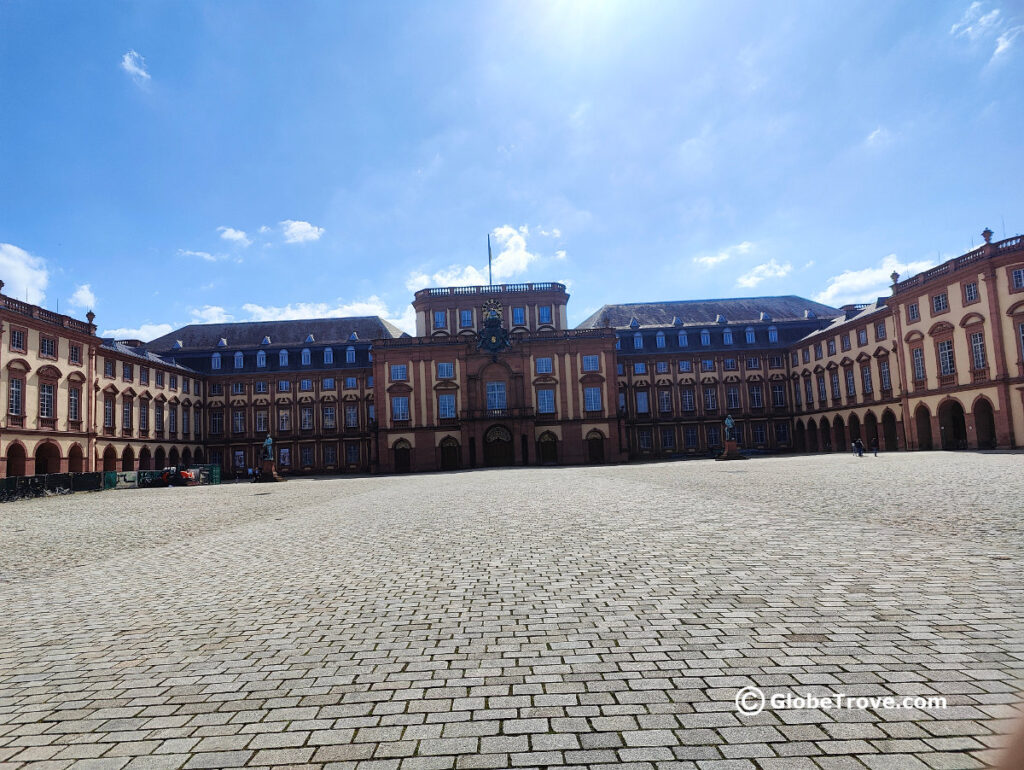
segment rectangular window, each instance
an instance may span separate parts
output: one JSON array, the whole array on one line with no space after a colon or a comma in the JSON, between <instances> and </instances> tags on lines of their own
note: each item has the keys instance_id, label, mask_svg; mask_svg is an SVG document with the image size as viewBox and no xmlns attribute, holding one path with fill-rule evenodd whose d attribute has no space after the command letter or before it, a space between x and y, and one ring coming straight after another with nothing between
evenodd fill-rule
<instances>
[{"instance_id":1,"label":"rectangular window","mask_svg":"<svg viewBox=\"0 0 1024 770\"><path fill-rule=\"evenodd\" d=\"M82 350L81 345L71 344L69 348L69 361L73 364L82 364Z\"/></svg>"},{"instance_id":2,"label":"rectangular window","mask_svg":"<svg viewBox=\"0 0 1024 770\"><path fill-rule=\"evenodd\" d=\"M637 432L638 440L638 448L641 450L650 450L652 447L652 431L649 429L641 429Z\"/></svg>"},{"instance_id":3,"label":"rectangular window","mask_svg":"<svg viewBox=\"0 0 1024 770\"><path fill-rule=\"evenodd\" d=\"M433 321L434 329L445 329L447 325L446 312L443 310L435 310L433 314L434 318Z\"/></svg>"},{"instance_id":4,"label":"rectangular window","mask_svg":"<svg viewBox=\"0 0 1024 770\"><path fill-rule=\"evenodd\" d=\"M841 392L840 379L838 371L832 371L830 376L831 390L831 395L833 399L841 399Z\"/></svg>"},{"instance_id":5,"label":"rectangular window","mask_svg":"<svg viewBox=\"0 0 1024 770\"><path fill-rule=\"evenodd\" d=\"M43 383L39 385L39 417L50 419L54 418L54 385L50 383Z\"/></svg>"},{"instance_id":6,"label":"rectangular window","mask_svg":"<svg viewBox=\"0 0 1024 770\"><path fill-rule=\"evenodd\" d=\"M1012 270L1012 285L1015 290L1024 289L1024 268L1016 268Z\"/></svg>"},{"instance_id":7,"label":"rectangular window","mask_svg":"<svg viewBox=\"0 0 1024 770\"><path fill-rule=\"evenodd\" d=\"M693 388L686 388L681 391L681 405L684 412L691 412L695 411L695 394Z\"/></svg>"},{"instance_id":8,"label":"rectangular window","mask_svg":"<svg viewBox=\"0 0 1024 770\"><path fill-rule=\"evenodd\" d=\"M598 412L602 411L602 399L600 387L588 387L584 389L584 404L586 412Z\"/></svg>"},{"instance_id":9,"label":"rectangular window","mask_svg":"<svg viewBox=\"0 0 1024 770\"><path fill-rule=\"evenodd\" d=\"M761 384L750 384L750 402L751 408L756 408L758 409L763 408L763 390Z\"/></svg>"},{"instance_id":10,"label":"rectangular window","mask_svg":"<svg viewBox=\"0 0 1024 770\"><path fill-rule=\"evenodd\" d=\"M858 345L861 346L866 345L868 342L867 330L862 328L857 331L858 341Z\"/></svg>"},{"instance_id":11,"label":"rectangular window","mask_svg":"<svg viewBox=\"0 0 1024 770\"><path fill-rule=\"evenodd\" d=\"M670 413L672 410L672 404L671 391L664 389L658 391L658 400L659 412L664 413Z\"/></svg>"},{"instance_id":12,"label":"rectangular window","mask_svg":"<svg viewBox=\"0 0 1024 770\"><path fill-rule=\"evenodd\" d=\"M702 362L702 367L703 371L715 371L715 363L713 359L704 359Z\"/></svg>"},{"instance_id":13,"label":"rectangular window","mask_svg":"<svg viewBox=\"0 0 1024 770\"><path fill-rule=\"evenodd\" d=\"M887 338L886 326L885 321L880 321L875 323L875 331L876 341L881 341Z\"/></svg>"},{"instance_id":14,"label":"rectangular window","mask_svg":"<svg viewBox=\"0 0 1024 770\"><path fill-rule=\"evenodd\" d=\"M828 355L831 356L836 353L836 345L835 338L830 338L827 342L827 347Z\"/></svg>"},{"instance_id":15,"label":"rectangular window","mask_svg":"<svg viewBox=\"0 0 1024 770\"><path fill-rule=\"evenodd\" d=\"M799 385L794 384L794 403L795 407L800 408L802 405L801 401L802 401L801 391Z\"/></svg>"},{"instance_id":16,"label":"rectangular window","mask_svg":"<svg viewBox=\"0 0 1024 770\"><path fill-rule=\"evenodd\" d=\"M502 381L498 382L486 382L486 388L487 410L503 410L507 408L506 391L506 383Z\"/></svg>"},{"instance_id":17,"label":"rectangular window","mask_svg":"<svg viewBox=\"0 0 1024 770\"><path fill-rule=\"evenodd\" d=\"M336 448L334 444L327 444L323 446L324 462L326 466L334 466L337 460L336 453Z\"/></svg>"},{"instance_id":18,"label":"rectangular window","mask_svg":"<svg viewBox=\"0 0 1024 770\"><path fill-rule=\"evenodd\" d=\"M268 393L268 383L265 381L255 381L254 391L257 393Z\"/></svg>"},{"instance_id":19,"label":"rectangular window","mask_svg":"<svg viewBox=\"0 0 1024 770\"><path fill-rule=\"evenodd\" d=\"M805 387L806 402L809 408L812 406L814 400L813 391L813 385L809 377L804 381Z\"/></svg>"},{"instance_id":20,"label":"rectangular window","mask_svg":"<svg viewBox=\"0 0 1024 770\"><path fill-rule=\"evenodd\" d=\"M810 348L804 348L802 352L802 359L805 364L810 362Z\"/></svg>"},{"instance_id":21,"label":"rectangular window","mask_svg":"<svg viewBox=\"0 0 1024 770\"><path fill-rule=\"evenodd\" d=\"M348 443L345 445L346 453L346 462L351 465L355 465L358 464L360 460L359 455L360 452L359 445L355 443Z\"/></svg>"},{"instance_id":22,"label":"rectangular window","mask_svg":"<svg viewBox=\"0 0 1024 770\"><path fill-rule=\"evenodd\" d=\"M149 400L140 400L139 405L139 429L144 433L149 430Z\"/></svg>"},{"instance_id":23,"label":"rectangular window","mask_svg":"<svg viewBox=\"0 0 1024 770\"><path fill-rule=\"evenodd\" d=\"M345 377L345 389L351 390L357 388L357 377Z\"/></svg>"},{"instance_id":24,"label":"rectangular window","mask_svg":"<svg viewBox=\"0 0 1024 770\"><path fill-rule=\"evenodd\" d=\"M758 423L753 426L753 439L755 444L766 444L766 430L764 424Z\"/></svg>"},{"instance_id":25,"label":"rectangular window","mask_svg":"<svg viewBox=\"0 0 1024 770\"><path fill-rule=\"evenodd\" d=\"M268 413L265 411L256 411L256 431L261 434L267 432L268 426Z\"/></svg>"},{"instance_id":26,"label":"rectangular window","mask_svg":"<svg viewBox=\"0 0 1024 770\"><path fill-rule=\"evenodd\" d=\"M760 361L759 357L751 357L747 359L746 366L747 369L760 369Z\"/></svg>"},{"instance_id":27,"label":"rectangular window","mask_svg":"<svg viewBox=\"0 0 1024 770\"><path fill-rule=\"evenodd\" d=\"M823 350L821 342L814 344L814 354L815 360L821 359L823 356Z\"/></svg>"},{"instance_id":28,"label":"rectangular window","mask_svg":"<svg viewBox=\"0 0 1024 770\"><path fill-rule=\"evenodd\" d=\"M783 368L782 357L778 355L774 355L769 358L769 368L774 369L780 369Z\"/></svg>"},{"instance_id":29,"label":"rectangular window","mask_svg":"<svg viewBox=\"0 0 1024 770\"><path fill-rule=\"evenodd\" d=\"M154 423L155 429L158 435L162 435L164 428L164 405L157 403L154 408Z\"/></svg>"},{"instance_id":30,"label":"rectangular window","mask_svg":"<svg viewBox=\"0 0 1024 770\"><path fill-rule=\"evenodd\" d=\"M468 309L464 309L460 311L460 324L461 328L471 328L473 325L473 311Z\"/></svg>"},{"instance_id":31,"label":"rectangular window","mask_svg":"<svg viewBox=\"0 0 1024 770\"><path fill-rule=\"evenodd\" d=\"M290 431L290 410L286 409L281 409L279 412L279 430L284 431Z\"/></svg>"},{"instance_id":32,"label":"rectangular window","mask_svg":"<svg viewBox=\"0 0 1024 770\"><path fill-rule=\"evenodd\" d=\"M160 371L157 371L155 377L155 382L157 387L164 387L164 372Z\"/></svg>"},{"instance_id":33,"label":"rectangular window","mask_svg":"<svg viewBox=\"0 0 1024 770\"><path fill-rule=\"evenodd\" d=\"M955 374L955 364L953 350L953 344L951 340L946 340L938 343L937 347L938 351L940 368L940 374L944 376Z\"/></svg>"},{"instance_id":34,"label":"rectangular window","mask_svg":"<svg viewBox=\"0 0 1024 770\"><path fill-rule=\"evenodd\" d=\"M684 427L684 441L686 448L696 448L698 445L698 429L692 426Z\"/></svg>"},{"instance_id":35,"label":"rectangular window","mask_svg":"<svg viewBox=\"0 0 1024 770\"><path fill-rule=\"evenodd\" d=\"M232 412L232 427L234 433L243 433L245 430L245 414L243 410L237 409Z\"/></svg>"},{"instance_id":36,"label":"rectangular window","mask_svg":"<svg viewBox=\"0 0 1024 770\"><path fill-rule=\"evenodd\" d=\"M713 411L717 410L717 392L715 388L710 387L704 389L704 406L706 411Z\"/></svg>"},{"instance_id":37,"label":"rectangular window","mask_svg":"<svg viewBox=\"0 0 1024 770\"><path fill-rule=\"evenodd\" d=\"M81 421L81 389L76 387L69 388L69 400L68 419L73 422ZM145 415L145 410L142 414Z\"/></svg>"},{"instance_id":38,"label":"rectangular window","mask_svg":"<svg viewBox=\"0 0 1024 770\"><path fill-rule=\"evenodd\" d=\"M168 409L168 431L171 436L176 435L178 430L177 407L171 404Z\"/></svg>"},{"instance_id":39,"label":"rectangular window","mask_svg":"<svg viewBox=\"0 0 1024 770\"><path fill-rule=\"evenodd\" d=\"M330 391L335 389L335 379L332 377L325 377L322 381L322 389Z\"/></svg>"},{"instance_id":40,"label":"rectangular window","mask_svg":"<svg viewBox=\"0 0 1024 770\"><path fill-rule=\"evenodd\" d=\"M302 407L300 410L300 430L313 430L313 411L312 407Z\"/></svg>"},{"instance_id":41,"label":"rectangular window","mask_svg":"<svg viewBox=\"0 0 1024 770\"><path fill-rule=\"evenodd\" d=\"M646 362L635 362L633 366L634 374L646 374Z\"/></svg>"},{"instance_id":42,"label":"rectangular window","mask_svg":"<svg viewBox=\"0 0 1024 770\"><path fill-rule=\"evenodd\" d=\"M734 386L729 386L726 390L726 395L727 399L726 408L732 410L739 409L740 403L739 392L739 388Z\"/></svg>"},{"instance_id":43,"label":"rectangular window","mask_svg":"<svg viewBox=\"0 0 1024 770\"><path fill-rule=\"evenodd\" d=\"M130 431L132 426L132 402L129 400L124 400L122 404L122 426L123 430Z\"/></svg>"},{"instance_id":44,"label":"rectangular window","mask_svg":"<svg viewBox=\"0 0 1024 770\"><path fill-rule=\"evenodd\" d=\"M933 313L938 313L943 312L949 308L947 293L943 292L933 297L932 302Z\"/></svg>"},{"instance_id":45,"label":"rectangular window","mask_svg":"<svg viewBox=\"0 0 1024 770\"><path fill-rule=\"evenodd\" d=\"M976 282L970 282L964 285L964 303L969 304L978 301L978 288Z\"/></svg>"},{"instance_id":46,"label":"rectangular window","mask_svg":"<svg viewBox=\"0 0 1024 770\"><path fill-rule=\"evenodd\" d=\"M626 397L626 393L620 390L618 394L618 409L620 414L625 414L627 408Z\"/></svg>"},{"instance_id":47,"label":"rectangular window","mask_svg":"<svg viewBox=\"0 0 1024 770\"><path fill-rule=\"evenodd\" d=\"M245 450L234 450L234 468L246 468L245 455Z\"/></svg>"},{"instance_id":48,"label":"rectangular window","mask_svg":"<svg viewBox=\"0 0 1024 770\"><path fill-rule=\"evenodd\" d=\"M279 392L289 392L291 384L289 380L279 380L278 384L278 388Z\"/></svg>"},{"instance_id":49,"label":"rectangular window","mask_svg":"<svg viewBox=\"0 0 1024 770\"><path fill-rule=\"evenodd\" d=\"M115 370L114 367L114 361L111 359L104 359L104 376L108 378L113 378Z\"/></svg>"},{"instance_id":50,"label":"rectangular window","mask_svg":"<svg viewBox=\"0 0 1024 770\"><path fill-rule=\"evenodd\" d=\"M542 389L537 391L538 412L542 414L551 414L555 412L555 408L554 391L550 389Z\"/></svg>"},{"instance_id":51,"label":"rectangular window","mask_svg":"<svg viewBox=\"0 0 1024 770\"><path fill-rule=\"evenodd\" d=\"M550 374L552 371L552 359L549 357L540 357L536 359L536 374Z\"/></svg>"},{"instance_id":52,"label":"rectangular window","mask_svg":"<svg viewBox=\"0 0 1024 770\"><path fill-rule=\"evenodd\" d=\"M437 365L437 377L440 379L450 379L454 378L454 364L451 362L439 362Z\"/></svg>"},{"instance_id":53,"label":"rectangular window","mask_svg":"<svg viewBox=\"0 0 1024 770\"><path fill-rule=\"evenodd\" d=\"M656 369L657 373L662 374L668 373L669 369L668 362L662 361L658 361L656 364Z\"/></svg>"},{"instance_id":54,"label":"rectangular window","mask_svg":"<svg viewBox=\"0 0 1024 770\"><path fill-rule=\"evenodd\" d=\"M917 303L910 303L907 309L908 315L908 319L910 322L919 320L920 316L918 305Z\"/></svg>"},{"instance_id":55,"label":"rectangular window","mask_svg":"<svg viewBox=\"0 0 1024 770\"><path fill-rule=\"evenodd\" d=\"M675 432L673 428L661 428L661 446L663 450L671 450L675 449Z\"/></svg>"},{"instance_id":56,"label":"rectangular window","mask_svg":"<svg viewBox=\"0 0 1024 770\"><path fill-rule=\"evenodd\" d=\"M312 381L310 378L305 378L300 380L300 391L313 391Z\"/></svg>"},{"instance_id":57,"label":"rectangular window","mask_svg":"<svg viewBox=\"0 0 1024 770\"><path fill-rule=\"evenodd\" d=\"M656 348L662 349L666 347L666 342L665 338L664 333L659 332L656 336Z\"/></svg>"},{"instance_id":58,"label":"rectangular window","mask_svg":"<svg viewBox=\"0 0 1024 770\"><path fill-rule=\"evenodd\" d=\"M866 364L862 366L862 372L863 392L865 395L873 393L873 389L872 374L870 364Z\"/></svg>"},{"instance_id":59,"label":"rectangular window","mask_svg":"<svg viewBox=\"0 0 1024 770\"><path fill-rule=\"evenodd\" d=\"M845 333L840 336L840 346L843 351L849 351L851 348L851 341L850 337L848 333Z\"/></svg>"},{"instance_id":60,"label":"rectangular window","mask_svg":"<svg viewBox=\"0 0 1024 770\"><path fill-rule=\"evenodd\" d=\"M983 370L987 367L984 337L983 332L975 332L970 335L970 339L973 365L975 370Z\"/></svg>"},{"instance_id":61,"label":"rectangular window","mask_svg":"<svg viewBox=\"0 0 1024 770\"><path fill-rule=\"evenodd\" d=\"M113 429L114 425L114 402L112 398L106 398L104 401L104 428L109 429Z\"/></svg>"},{"instance_id":62,"label":"rectangular window","mask_svg":"<svg viewBox=\"0 0 1024 770\"><path fill-rule=\"evenodd\" d=\"M846 389L848 397L855 397L856 393L855 380L855 376L852 368L845 370Z\"/></svg>"},{"instance_id":63,"label":"rectangular window","mask_svg":"<svg viewBox=\"0 0 1024 770\"><path fill-rule=\"evenodd\" d=\"M232 382L232 395L243 395L245 391L244 383L240 382Z\"/></svg>"},{"instance_id":64,"label":"rectangular window","mask_svg":"<svg viewBox=\"0 0 1024 770\"><path fill-rule=\"evenodd\" d=\"M825 379L823 375L818 375L817 380L818 392L818 396L819 402L825 402L827 397L826 392L826 386Z\"/></svg>"},{"instance_id":65,"label":"rectangular window","mask_svg":"<svg viewBox=\"0 0 1024 770\"><path fill-rule=\"evenodd\" d=\"M122 377L123 381L131 382L133 378L133 365L129 363L122 363Z\"/></svg>"},{"instance_id":66,"label":"rectangular window","mask_svg":"<svg viewBox=\"0 0 1024 770\"><path fill-rule=\"evenodd\" d=\"M776 441L781 444L789 443L789 425L786 423L776 423L775 426Z\"/></svg>"},{"instance_id":67,"label":"rectangular window","mask_svg":"<svg viewBox=\"0 0 1024 770\"><path fill-rule=\"evenodd\" d=\"M721 445L720 437L721 435L720 430L718 426L707 426L708 445L712 447L717 447Z\"/></svg>"},{"instance_id":68,"label":"rectangular window","mask_svg":"<svg viewBox=\"0 0 1024 770\"><path fill-rule=\"evenodd\" d=\"M440 419L454 419L456 416L456 398L454 394L440 394L438 397L438 414Z\"/></svg>"},{"instance_id":69,"label":"rectangular window","mask_svg":"<svg viewBox=\"0 0 1024 770\"><path fill-rule=\"evenodd\" d=\"M12 329L11 334L10 349L19 352L26 352L26 338L25 331L20 329Z\"/></svg>"},{"instance_id":70,"label":"rectangular window","mask_svg":"<svg viewBox=\"0 0 1024 770\"><path fill-rule=\"evenodd\" d=\"M649 413L649 397L647 391L636 391L636 405L638 414L645 414Z\"/></svg>"},{"instance_id":71,"label":"rectangular window","mask_svg":"<svg viewBox=\"0 0 1024 770\"><path fill-rule=\"evenodd\" d=\"M692 371L692 364L690 360L680 360L678 363L678 368L679 372L683 373Z\"/></svg>"},{"instance_id":72,"label":"rectangular window","mask_svg":"<svg viewBox=\"0 0 1024 770\"><path fill-rule=\"evenodd\" d=\"M393 396L391 400L392 412L392 419L396 421L406 421L410 419L409 410L409 398L405 396Z\"/></svg>"},{"instance_id":73,"label":"rectangular window","mask_svg":"<svg viewBox=\"0 0 1024 770\"><path fill-rule=\"evenodd\" d=\"M781 384L772 384L772 402L774 408L785 407L785 387Z\"/></svg>"},{"instance_id":74,"label":"rectangular window","mask_svg":"<svg viewBox=\"0 0 1024 770\"><path fill-rule=\"evenodd\" d=\"M56 358L56 340L53 338L41 336L40 339L40 356L48 358Z\"/></svg>"},{"instance_id":75,"label":"rectangular window","mask_svg":"<svg viewBox=\"0 0 1024 770\"><path fill-rule=\"evenodd\" d=\"M281 447L279 450L279 464L283 467L290 467L291 461L290 448L286 447Z\"/></svg>"},{"instance_id":76,"label":"rectangular window","mask_svg":"<svg viewBox=\"0 0 1024 770\"><path fill-rule=\"evenodd\" d=\"M539 324L552 324L552 310L551 306L541 306L538 308L539 314Z\"/></svg>"},{"instance_id":77,"label":"rectangular window","mask_svg":"<svg viewBox=\"0 0 1024 770\"><path fill-rule=\"evenodd\" d=\"M915 381L923 381L926 379L924 363L923 348L914 348L912 351L912 356L914 375Z\"/></svg>"},{"instance_id":78,"label":"rectangular window","mask_svg":"<svg viewBox=\"0 0 1024 770\"><path fill-rule=\"evenodd\" d=\"M795 367L799 365L799 354L796 350L791 353L791 365Z\"/></svg>"},{"instance_id":79,"label":"rectangular window","mask_svg":"<svg viewBox=\"0 0 1024 770\"><path fill-rule=\"evenodd\" d=\"M334 406L323 406L323 425L325 430L335 430L337 425L336 420L336 410Z\"/></svg>"},{"instance_id":80,"label":"rectangular window","mask_svg":"<svg viewBox=\"0 0 1024 770\"><path fill-rule=\"evenodd\" d=\"M892 389L891 384L891 375L888 360L883 358L879 360L880 382L883 391L889 391Z\"/></svg>"},{"instance_id":81,"label":"rectangular window","mask_svg":"<svg viewBox=\"0 0 1024 770\"><path fill-rule=\"evenodd\" d=\"M513 326L525 326L525 308L521 307L512 307L512 322Z\"/></svg>"},{"instance_id":82,"label":"rectangular window","mask_svg":"<svg viewBox=\"0 0 1024 770\"><path fill-rule=\"evenodd\" d=\"M390 368L390 378L392 382L405 381L407 380L407 365L392 364Z\"/></svg>"},{"instance_id":83,"label":"rectangular window","mask_svg":"<svg viewBox=\"0 0 1024 770\"><path fill-rule=\"evenodd\" d=\"M737 360L734 358L725 358L724 361L724 370L733 371L737 370Z\"/></svg>"},{"instance_id":84,"label":"rectangular window","mask_svg":"<svg viewBox=\"0 0 1024 770\"><path fill-rule=\"evenodd\" d=\"M582 358L582 370L585 372L594 372L599 371L600 368L598 355L584 355Z\"/></svg>"},{"instance_id":85,"label":"rectangular window","mask_svg":"<svg viewBox=\"0 0 1024 770\"><path fill-rule=\"evenodd\" d=\"M304 445L300 449L301 465L304 467L308 467L313 465L314 450L312 446Z\"/></svg>"}]
</instances>

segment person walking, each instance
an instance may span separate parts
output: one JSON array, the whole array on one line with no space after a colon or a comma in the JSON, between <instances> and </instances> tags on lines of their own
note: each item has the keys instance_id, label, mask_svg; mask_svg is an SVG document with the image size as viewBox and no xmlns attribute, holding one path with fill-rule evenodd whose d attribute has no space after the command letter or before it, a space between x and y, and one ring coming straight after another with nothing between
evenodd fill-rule
<instances>
[{"instance_id":1,"label":"person walking","mask_svg":"<svg viewBox=\"0 0 1024 770\"><path fill-rule=\"evenodd\" d=\"M854 446L858 457L863 457L864 449L864 445L861 439L858 437L854 442Z\"/></svg>"},{"instance_id":2,"label":"person walking","mask_svg":"<svg viewBox=\"0 0 1024 770\"><path fill-rule=\"evenodd\" d=\"M879 441L876 435L871 442L871 448L875 457L879 456L878 455L879 449Z\"/></svg>"}]
</instances>

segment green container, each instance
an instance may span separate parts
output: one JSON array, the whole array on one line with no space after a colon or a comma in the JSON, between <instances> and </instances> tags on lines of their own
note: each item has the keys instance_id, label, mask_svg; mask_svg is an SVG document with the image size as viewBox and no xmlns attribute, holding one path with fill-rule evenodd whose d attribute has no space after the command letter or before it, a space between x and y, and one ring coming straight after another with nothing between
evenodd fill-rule
<instances>
[{"instance_id":1,"label":"green container","mask_svg":"<svg viewBox=\"0 0 1024 770\"><path fill-rule=\"evenodd\" d=\"M104 480L103 489L112 489L116 487L117 483L117 471L108 471L104 473Z\"/></svg>"},{"instance_id":2,"label":"green container","mask_svg":"<svg viewBox=\"0 0 1024 770\"><path fill-rule=\"evenodd\" d=\"M221 482L221 469L219 464L212 464L208 466L210 471L210 484L215 485L219 485Z\"/></svg>"}]
</instances>

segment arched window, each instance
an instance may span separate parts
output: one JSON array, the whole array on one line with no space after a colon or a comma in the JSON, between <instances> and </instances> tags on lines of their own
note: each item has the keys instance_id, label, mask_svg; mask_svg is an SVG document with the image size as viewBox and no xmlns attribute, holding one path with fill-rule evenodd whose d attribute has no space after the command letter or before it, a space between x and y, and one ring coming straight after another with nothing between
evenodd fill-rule
<instances>
[{"instance_id":1,"label":"arched window","mask_svg":"<svg viewBox=\"0 0 1024 770\"><path fill-rule=\"evenodd\" d=\"M350 346L346 348L346 363L355 363L356 359L356 352L354 347Z\"/></svg>"},{"instance_id":2,"label":"arched window","mask_svg":"<svg viewBox=\"0 0 1024 770\"><path fill-rule=\"evenodd\" d=\"M333 364L333 352L332 348L326 348L323 354L323 358L324 364Z\"/></svg>"},{"instance_id":3,"label":"arched window","mask_svg":"<svg viewBox=\"0 0 1024 770\"><path fill-rule=\"evenodd\" d=\"M616 342L615 346L616 350L620 350L622 349L621 344L621 338L617 337L616 338Z\"/></svg>"},{"instance_id":4,"label":"arched window","mask_svg":"<svg viewBox=\"0 0 1024 770\"><path fill-rule=\"evenodd\" d=\"M288 366L288 350L281 350L279 353L279 366Z\"/></svg>"},{"instance_id":5,"label":"arched window","mask_svg":"<svg viewBox=\"0 0 1024 770\"><path fill-rule=\"evenodd\" d=\"M656 336L656 348L665 348L665 336L664 332L659 331Z\"/></svg>"},{"instance_id":6,"label":"arched window","mask_svg":"<svg viewBox=\"0 0 1024 770\"><path fill-rule=\"evenodd\" d=\"M219 370L221 367L221 354L218 352L214 352L211 357L211 369L215 370Z\"/></svg>"},{"instance_id":7,"label":"arched window","mask_svg":"<svg viewBox=\"0 0 1024 770\"><path fill-rule=\"evenodd\" d=\"M777 327L771 325L768 329L768 339L770 343L778 343L778 332Z\"/></svg>"},{"instance_id":8,"label":"arched window","mask_svg":"<svg viewBox=\"0 0 1024 770\"><path fill-rule=\"evenodd\" d=\"M243 353L239 351L234 354L234 368L238 369L243 368L244 364L244 358Z\"/></svg>"},{"instance_id":9,"label":"arched window","mask_svg":"<svg viewBox=\"0 0 1024 770\"><path fill-rule=\"evenodd\" d=\"M641 333L637 332L633 336L634 349L643 349L643 337Z\"/></svg>"},{"instance_id":10,"label":"arched window","mask_svg":"<svg viewBox=\"0 0 1024 770\"><path fill-rule=\"evenodd\" d=\"M724 344L729 345L733 344L733 337L732 330L727 328L723 333L723 340Z\"/></svg>"},{"instance_id":11,"label":"arched window","mask_svg":"<svg viewBox=\"0 0 1024 770\"><path fill-rule=\"evenodd\" d=\"M753 327L747 327L745 331L746 341L749 345L755 343L755 331Z\"/></svg>"},{"instance_id":12,"label":"arched window","mask_svg":"<svg viewBox=\"0 0 1024 770\"><path fill-rule=\"evenodd\" d=\"M711 343L710 334L709 330L705 329L701 331L701 345L705 346L709 346Z\"/></svg>"},{"instance_id":13,"label":"arched window","mask_svg":"<svg viewBox=\"0 0 1024 770\"><path fill-rule=\"evenodd\" d=\"M311 351L307 348L301 351L301 363L303 366L307 366L311 364Z\"/></svg>"},{"instance_id":14,"label":"arched window","mask_svg":"<svg viewBox=\"0 0 1024 770\"><path fill-rule=\"evenodd\" d=\"M257 367L262 368L266 366L266 355L265 351L261 350L257 352L256 363Z\"/></svg>"},{"instance_id":15,"label":"arched window","mask_svg":"<svg viewBox=\"0 0 1024 770\"><path fill-rule=\"evenodd\" d=\"M688 336L686 330L680 330L678 333L678 345L681 347L688 347Z\"/></svg>"}]
</instances>

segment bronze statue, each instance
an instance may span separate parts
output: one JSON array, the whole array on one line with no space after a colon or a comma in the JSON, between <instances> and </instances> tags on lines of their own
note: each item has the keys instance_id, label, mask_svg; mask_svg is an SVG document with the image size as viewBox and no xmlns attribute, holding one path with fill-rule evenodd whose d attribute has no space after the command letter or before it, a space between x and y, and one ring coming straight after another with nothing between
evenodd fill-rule
<instances>
[{"instance_id":1,"label":"bronze statue","mask_svg":"<svg viewBox=\"0 0 1024 770\"><path fill-rule=\"evenodd\" d=\"M263 459L266 460L273 461L274 458L272 444L273 446L273 441L269 433L268 433L264 442L263 443Z\"/></svg>"},{"instance_id":2,"label":"bronze statue","mask_svg":"<svg viewBox=\"0 0 1024 770\"><path fill-rule=\"evenodd\" d=\"M735 441L735 422L730 413L727 415L724 421L725 431L725 441Z\"/></svg>"}]
</instances>

